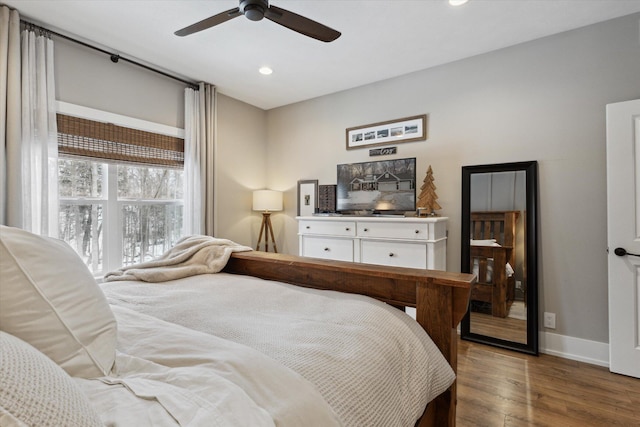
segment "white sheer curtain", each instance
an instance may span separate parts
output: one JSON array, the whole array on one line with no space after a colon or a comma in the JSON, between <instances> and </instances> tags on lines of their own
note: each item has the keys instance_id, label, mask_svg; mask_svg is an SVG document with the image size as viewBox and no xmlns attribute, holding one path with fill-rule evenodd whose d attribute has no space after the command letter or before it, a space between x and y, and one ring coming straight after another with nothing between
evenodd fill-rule
<instances>
[{"instance_id":1,"label":"white sheer curtain","mask_svg":"<svg viewBox=\"0 0 640 427\"><path fill-rule=\"evenodd\" d=\"M56 237L58 233L57 134L54 76L54 50L53 41L45 34L39 34L27 28L22 33L21 47L22 61L22 157L21 161L22 171L22 190L23 228L32 232Z\"/></svg>"},{"instance_id":2,"label":"white sheer curtain","mask_svg":"<svg viewBox=\"0 0 640 427\"><path fill-rule=\"evenodd\" d=\"M184 197L185 205L183 217L185 235L198 234L202 234L204 228L202 222L202 209L201 172L200 159L202 155L201 151L201 147L198 143L199 127L199 92L191 88L185 88L185 117L184 160Z\"/></svg>"},{"instance_id":3,"label":"white sheer curtain","mask_svg":"<svg viewBox=\"0 0 640 427\"><path fill-rule=\"evenodd\" d=\"M18 11L10 9L6 6L0 4L0 224L18 227L22 226L23 221L22 216L21 168L20 163L21 153L21 117L20 72L20 19Z\"/></svg>"},{"instance_id":4,"label":"white sheer curtain","mask_svg":"<svg viewBox=\"0 0 640 427\"><path fill-rule=\"evenodd\" d=\"M201 82L198 91L190 88L185 89L185 208L184 217L185 235L194 234L214 235L214 217L213 213L214 187L214 161L216 106L216 91L215 86Z\"/></svg>"}]
</instances>

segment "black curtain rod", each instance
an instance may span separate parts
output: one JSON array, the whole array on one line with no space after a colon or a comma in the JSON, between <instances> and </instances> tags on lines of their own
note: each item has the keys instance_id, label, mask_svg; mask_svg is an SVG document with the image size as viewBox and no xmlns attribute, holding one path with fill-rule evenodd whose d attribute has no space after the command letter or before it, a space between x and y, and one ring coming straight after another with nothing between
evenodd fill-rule
<instances>
[{"instance_id":1,"label":"black curtain rod","mask_svg":"<svg viewBox=\"0 0 640 427\"><path fill-rule=\"evenodd\" d=\"M81 41L53 31L28 21L21 19L21 22L28 26L70 41L100 52L110 56L112 62L117 63L121 60L161 75L181 82L194 89L199 89L199 85L192 81L185 80L162 71L148 66L127 58L123 57L119 55Z\"/></svg>"}]
</instances>

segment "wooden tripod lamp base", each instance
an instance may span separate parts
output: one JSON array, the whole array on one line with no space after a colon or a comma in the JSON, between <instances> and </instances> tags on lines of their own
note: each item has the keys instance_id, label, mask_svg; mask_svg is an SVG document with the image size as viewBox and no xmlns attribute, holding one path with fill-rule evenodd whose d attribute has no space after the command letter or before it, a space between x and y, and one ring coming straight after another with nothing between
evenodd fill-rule
<instances>
[{"instance_id":1,"label":"wooden tripod lamp base","mask_svg":"<svg viewBox=\"0 0 640 427\"><path fill-rule=\"evenodd\" d=\"M281 191L267 190L257 190L253 192L253 211L262 211L263 216L256 250L261 250L259 249L264 236L264 251L267 252L269 251L270 240L273 246L274 252L278 252L275 240L270 216L272 211L281 211L283 208L283 195Z\"/></svg>"},{"instance_id":2,"label":"wooden tripod lamp base","mask_svg":"<svg viewBox=\"0 0 640 427\"><path fill-rule=\"evenodd\" d=\"M265 241L264 245L265 247L264 251L267 252L269 251L269 237L273 245L274 253L278 253L270 217L271 213L269 212L263 212L263 217L261 226L260 230L258 243L255 250L260 250L260 246L263 236Z\"/></svg>"}]
</instances>

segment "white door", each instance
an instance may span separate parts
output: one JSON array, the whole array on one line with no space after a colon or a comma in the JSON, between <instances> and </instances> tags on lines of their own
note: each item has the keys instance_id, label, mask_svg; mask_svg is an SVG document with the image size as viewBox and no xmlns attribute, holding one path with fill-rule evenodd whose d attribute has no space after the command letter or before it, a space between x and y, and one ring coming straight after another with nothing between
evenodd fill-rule
<instances>
[{"instance_id":1,"label":"white door","mask_svg":"<svg viewBox=\"0 0 640 427\"><path fill-rule=\"evenodd\" d=\"M640 255L640 225L640 100L630 101L607 105L607 189L608 221L608 258L610 369L613 372L640 378Z\"/></svg>"}]
</instances>

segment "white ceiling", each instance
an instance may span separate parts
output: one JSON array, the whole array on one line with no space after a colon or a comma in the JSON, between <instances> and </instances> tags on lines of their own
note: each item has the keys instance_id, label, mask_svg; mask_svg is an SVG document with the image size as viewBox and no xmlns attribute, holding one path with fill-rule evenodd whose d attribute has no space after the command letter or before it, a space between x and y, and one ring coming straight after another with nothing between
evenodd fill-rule
<instances>
[{"instance_id":1,"label":"white ceiling","mask_svg":"<svg viewBox=\"0 0 640 427\"><path fill-rule=\"evenodd\" d=\"M252 22L242 16L202 32L181 38L173 35L176 30L238 5L238 0L155 0L69 0L3 0L6 4L19 10L22 18L42 25L54 31L105 47L109 50L188 79L214 83L222 93L264 109L269 109L401 75L568 30L640 11L640 0L471 0L462 7L451 7L446 0L273 0L272 4L310 18L342 32L342 36L332 43L323 43L296 33L267 20ZM272 66L274 73L269 76L260 75L257 70L262 65Z\"/></svg>"}]
</instances>

